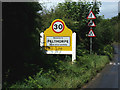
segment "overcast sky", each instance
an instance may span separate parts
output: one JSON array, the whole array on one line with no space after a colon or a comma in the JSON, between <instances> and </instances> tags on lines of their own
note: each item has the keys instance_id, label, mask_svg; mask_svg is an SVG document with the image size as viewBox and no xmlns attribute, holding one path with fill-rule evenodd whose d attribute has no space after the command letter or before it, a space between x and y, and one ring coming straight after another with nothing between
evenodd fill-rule
<instances>
[{"instance_id":1,"label":"overcast sky","mask_svg":"<svg viewBox=\"0 0 120 90\"><path fill-rule=\"evenodd\" d=\"M44 2L57 2L55 1L60 2L64 2L66 0L40 0L38 1L43 3ZM120 0L97 0L97 1L108 2L119 2ZM80 1L80 0L71 0L76 2ZM96 0L85 0L88 1L94 1ZM81 0L82 1L84 0Z\"/></svg>"},{"instance_id":2,"label":"overcast sky","mask_svg":"<svg viewBox=\"0 0 120 90\"><path fill-rule=\"evenodd\" d=\"M104 15L105 19L113 17L118 15L118 2L102 2L102 5L100 9L100 15Z\"/></svg>"},{"instance_id":3,"label":"overcast sky","mask_svg":"<svg viewBox=\"0 0 120 90\"><path fill-rule=\"evenodd\" d=\"M100 9L100 15L104 15L105 19L113 17L118 15L118 3L120 0L98 0L96 1L101 1L102 3L102 5ZM46 5L47 9L50 9L50 7L53 7L57 5L57 3L61 2L65 2L65 0L42 0L38 1L41 3L45 3L45 7ZM80 0L73 0L71 1L76 1L76 2ZM95 1L93 0L85 0L88 1ZM81 1L82 1L83 0L81 0ZM49 2L49 3L48 4L48 2ZM120 7L120 6L119 5L119 7Z\"/></svg>"}]
</instances>

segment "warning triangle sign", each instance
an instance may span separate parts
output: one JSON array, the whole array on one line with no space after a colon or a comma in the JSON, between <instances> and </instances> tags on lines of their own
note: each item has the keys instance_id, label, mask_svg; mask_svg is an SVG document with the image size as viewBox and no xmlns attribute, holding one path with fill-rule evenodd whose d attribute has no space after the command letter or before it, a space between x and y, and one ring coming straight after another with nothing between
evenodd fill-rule
<instances>
[{"instance_id":1,"label":"warning triangle sign","mask_svg":"<svg viewBox=\"0 0 120 90\"><path fill-rule=\"evenodd\" d=\"M96 19L96 18L92 11L91 10L87 18L88 19Z\"/></svg>"},{"instance_id":2,"label":"warning triangle sign","mask_svg":"<svg viewBox=\"0 0 120 90\"><path fill-rule=\"evenodd\" d=\"M94 22L91 20L90 21L88 24L89 27L95 27L96 26Z\"/></svg>"},{"instance_id":3,"label":"warning triangle sign","mask_svg":"<svg viewBox=\"0 0 120 90\"><path fill-rule=\"evenodd\" d=\"M91 29L88 34L88 37L96 37L92 29Z\"/></svg>"}]
</instances>

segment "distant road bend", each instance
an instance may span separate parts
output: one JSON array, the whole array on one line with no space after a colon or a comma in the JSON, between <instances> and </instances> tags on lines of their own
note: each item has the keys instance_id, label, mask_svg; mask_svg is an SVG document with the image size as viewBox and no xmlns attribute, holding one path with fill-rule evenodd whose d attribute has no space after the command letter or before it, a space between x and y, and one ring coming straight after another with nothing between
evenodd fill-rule
<instances>
[{"instance_id":1,"label":"distant road bend","mask_svg":"<svg viewBox=\"0 0 120 90\"><path fill-rule=\"evenodd\" d=\"M109 65L108 65L99 73L98 73L96 77L85 86L82 88L120 88L120 44L116 44L112 45L114 46L114 56L113 61L110 62Z\"/></svg>"}]
</instances>

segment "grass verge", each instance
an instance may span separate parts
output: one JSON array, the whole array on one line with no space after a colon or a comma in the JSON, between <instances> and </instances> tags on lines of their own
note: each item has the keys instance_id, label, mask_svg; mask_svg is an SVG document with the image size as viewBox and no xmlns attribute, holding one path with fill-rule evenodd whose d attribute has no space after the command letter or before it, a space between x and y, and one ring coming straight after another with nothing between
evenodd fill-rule
<instances>
[{"instance_id":1,"label":"grass verge","mask_svg":"<svg viewBox=\"0 0 120 90\"><path fill-rule=\"evenodd\" d=\"M9 87L12 88L80 88L85 84L91 80L97 73L98 72L109 62L109 60L108 56L91 55L86 55L84 56L77 56L77 60L76 63L72 64L71 63L68 59L68 61L65 61L59 60L59 64L58 62L54 65L56 65L56 69L48 70L49 71L45 71L41 67L40 72L39 71L36 75L32 76L29 76L27 80L26 78L25 80L21 82L17 82Z\"/></svg>"}]
</instances>

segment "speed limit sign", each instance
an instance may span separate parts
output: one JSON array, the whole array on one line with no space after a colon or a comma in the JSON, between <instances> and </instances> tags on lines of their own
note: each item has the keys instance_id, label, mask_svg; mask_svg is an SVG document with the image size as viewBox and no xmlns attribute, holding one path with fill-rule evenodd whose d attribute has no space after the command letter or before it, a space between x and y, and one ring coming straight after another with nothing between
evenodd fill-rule
<instances>
[{"instance_id":1,"label":"speed limit sign","mask_svg":"<svg viewBox=\"0 0 120 90\"><path fill-rule=\"evenodd\" d=\"M75 59L76 61L76 35L75 31L74 34L71 29L68 28L63 20L59 19L55 19L50 25L49 28L47 28L44 32L40 33L40 46L45 48L42 50L47 54L59 54L72 55L72 63L73 63Z\"/></svg>"},{"instance_id":2,"label":"speed limit sign","mask_svg":"<svg viewBox=\"0 0 120 90\"><path fill-rule=\"evenodd\" d=\"M59 20L55 20L57 21L53 22L52 26L52 30L56 33L61 33L64 29L65 26L63 22Z\"/></svg>"}]
</instances>

